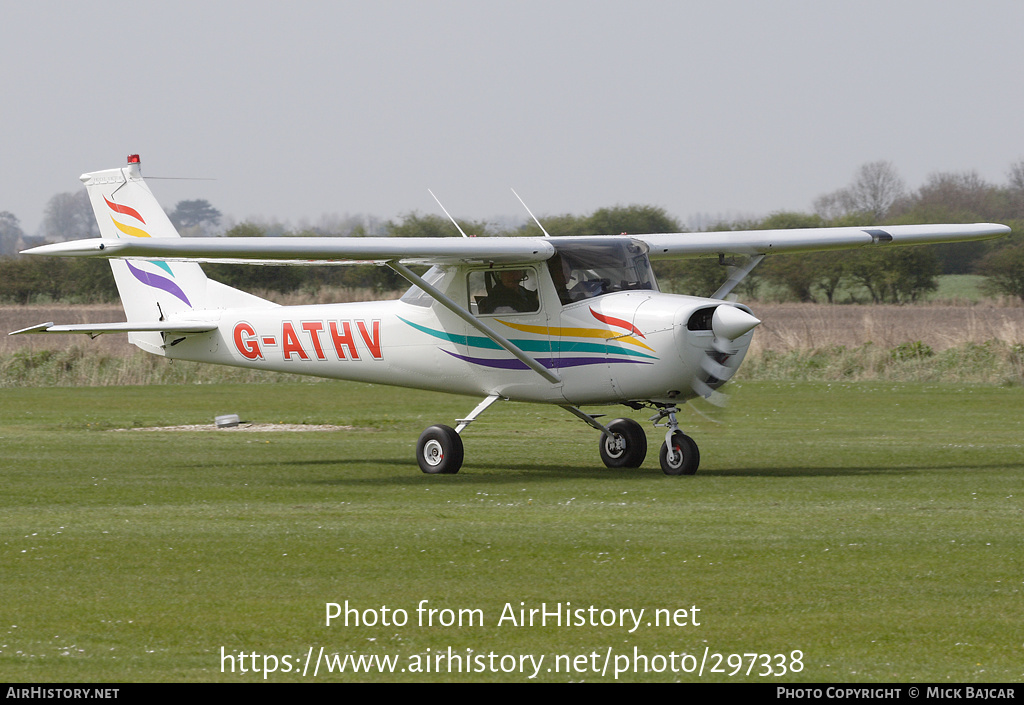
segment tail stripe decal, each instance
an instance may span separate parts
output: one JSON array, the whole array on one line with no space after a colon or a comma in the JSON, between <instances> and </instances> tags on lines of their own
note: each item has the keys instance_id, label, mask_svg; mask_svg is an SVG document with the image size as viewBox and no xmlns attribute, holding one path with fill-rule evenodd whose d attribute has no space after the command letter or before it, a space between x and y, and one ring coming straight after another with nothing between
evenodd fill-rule
<instances>
[{"instance_id":1,"label":"tail stripe decal","mask_svg":"<svg viewBox=\"0 0 1024 705\"><path fill-rule=\"evenodd\" d=\"M123 224L111 217L112 221L118 230L127 235L134 237L143 237L150 238L150 234L140 228Z\"/></svg>"},{"instance_id":2,"label":"tail stripe decal","mask_svg":"<svg viewBox=\"0 0 1024 705\"><path fill-rule=\"evenodd\" d=\"M133 217L145 225L146 223L140 214L134 209L128 206L117 204L112 202L104 196L104 200L109 207L116 212Z\"/></svg>"},{"instance_id":3,"label":"tail stripe decal","mask_svg":"<svg viewBox=\"0 0 1024 705\"><path fill-rule=\"evenodd\" d=\"M166 278L158 275L146 272L133 266L130 261L125 260L125 263L134 277L143 284L157 288L167 292L184 302L188 306L193 307L182 289L173 282Z\"/></svg>"}]
</instances>

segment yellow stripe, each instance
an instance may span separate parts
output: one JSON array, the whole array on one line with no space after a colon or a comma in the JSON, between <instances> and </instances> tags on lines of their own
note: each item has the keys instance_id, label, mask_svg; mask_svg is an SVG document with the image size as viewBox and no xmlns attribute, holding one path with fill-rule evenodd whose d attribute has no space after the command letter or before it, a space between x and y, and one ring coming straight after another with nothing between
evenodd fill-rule
<instances>
[{"instance_id":1,"label":"yellow stripe","mask_svg":"<svg viewBox=\"0 0 1024 705\"><path fill-rule=\"evenodd\" d=\"M139 228L123 224L115 220L111 217L113 223L120 231L130 236L137 237L151 237L149 233Z\"/></svg>"},{"instance_id":2,"label":"yellow stripe","mask_svg":"<svg viewBox=\"0 0 1024 705\"><path fill-rule=\"evenodd\" d=\"M553 328L545 326L535 326L512 323L498 319L503 324L519 331L557 337L578 337L610 339L630 343L655 353L652 348L641 342L632 336L622 336L614 331L603 329L573 328Z\"/></svg>"}]
</instances>

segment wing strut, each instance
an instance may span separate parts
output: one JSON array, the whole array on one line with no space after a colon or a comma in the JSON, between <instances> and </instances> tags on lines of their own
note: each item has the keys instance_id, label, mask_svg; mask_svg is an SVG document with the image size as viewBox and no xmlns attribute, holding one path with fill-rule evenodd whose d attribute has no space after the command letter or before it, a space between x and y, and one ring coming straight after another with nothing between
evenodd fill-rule
<instances>
[{"instance_id":1,"label":"wing strut","mask_svg":"<svg viewBox=\"0 0 1024 705\"><path fill-rule=\"evenodd\" d=\"M749 261L742 267L729 267L733 270L725 283L709 298L723 300L764 258L765 254L759 254L751 257Z\"/></svg>"},{"instance_id":2,"label":"wing strut","mask_svg":"<svg viewBox=\"0 0 1024 705\"><path fill-rule=\"evenodd\" d=\"M484 325L475 317L438 289L427 282L396 260L390 260L385 263L404 278L424 291L450 311L492 340L537 373L553 384L561 384L560 378L513 343Z\"/></svg>"},{"instance_id":3,"label":"wing strut","mask_svg":"<svg viewBox=\"0 0 1024 705\"><path fill-rule=\"evenodd\" d=\"M561 405L562 408L579 418L594 428L600 431L609 438L613 436L612 432L604 425L597 421L595 417L584 412L576 406L568 405Z\"/></svg>"}]
</instances>

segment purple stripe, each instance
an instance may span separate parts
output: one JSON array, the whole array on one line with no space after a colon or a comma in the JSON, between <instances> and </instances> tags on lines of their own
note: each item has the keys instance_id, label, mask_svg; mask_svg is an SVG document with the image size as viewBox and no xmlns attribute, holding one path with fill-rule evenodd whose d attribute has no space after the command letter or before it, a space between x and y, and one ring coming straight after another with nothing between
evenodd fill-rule
<instances>
[{"instance_id":1,"label":"purple stripe","mask_svg":"<svg viewBox=\"0 0 1024 705\"><path fill-rule=\"evenodd\" d=\"M133 266L128 260L124 261L135 278L144 284L167 292L186 303L190 308L192 305L181 288L168 279L161 276L146 272Z\"/></svg>"},{"instance_id":2,"label":"purple stripe","mask_svg":"<svg viewBox=\"0 0 1024 705\"><path fill-rule=\"evenodd\" d=\"M642 364L647 365L653 363L647 362L641 362L633 359L579 357L575 358L535 358L544 368L555 369L600 364L625 363ZM514 358L501 359L479 358L461 355L447 350L442 349L445 353L462 360L474 364L497 369L524 370L529 369L527 365L519 360Z\"/></svg>"}]
</instances>

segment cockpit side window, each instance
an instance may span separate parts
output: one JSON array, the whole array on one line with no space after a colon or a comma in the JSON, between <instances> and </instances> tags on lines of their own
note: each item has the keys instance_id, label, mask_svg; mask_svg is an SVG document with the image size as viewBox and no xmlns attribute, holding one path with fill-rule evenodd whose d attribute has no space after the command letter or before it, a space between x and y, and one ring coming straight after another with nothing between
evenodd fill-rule
<instances>
[{"instance_id":1,"label":"cockpit side window","mask_svg":"<svg viewBox=\"0 0 1024 705\"><path fill-rule=\"evenodd\" d=\"M549 270L556 290L563 305L618 291L637 290L657 290L646 247L643 243L632 241L601 242L596 238L581 239L576 242L563 242L556 245L556 254L547 261Z\"/></svg>"},{"instance_id":2,"label":"cockpit side window","mask_svg":"<svg viewBox=\"0 0 1024 705\"><path fill-rule=\"evenodd\" d=\"M531 268L512 268L480 270L470 272L468 282L471 313L478 314L534 313L540 309L536 271Z\"/></svg>"}]
</instances>

